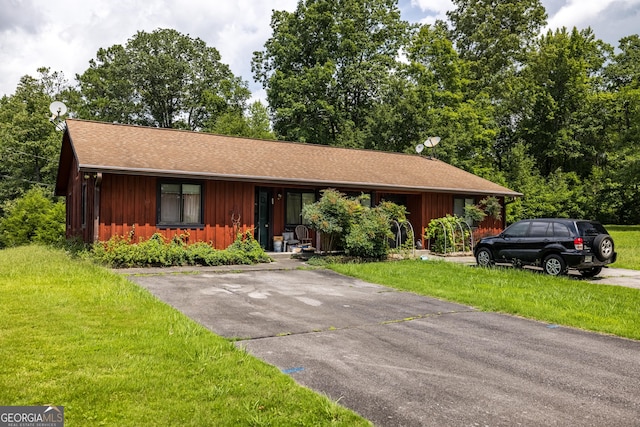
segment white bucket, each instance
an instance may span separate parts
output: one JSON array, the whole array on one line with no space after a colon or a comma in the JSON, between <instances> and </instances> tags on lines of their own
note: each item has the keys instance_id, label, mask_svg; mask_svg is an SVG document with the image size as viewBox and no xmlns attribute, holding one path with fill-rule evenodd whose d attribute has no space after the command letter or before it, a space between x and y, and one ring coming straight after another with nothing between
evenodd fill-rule
<instances>
[{"instance_id":1,"label":"white bucket","mask_svg":"<svg viewBox=\"0 0 640 427\"><path fill-rule=\"evenodd\" d=\"M283 242L282 240L274 240L274 251L277 252L282 252L282 248Z\"/></svg>"}]
</instances>

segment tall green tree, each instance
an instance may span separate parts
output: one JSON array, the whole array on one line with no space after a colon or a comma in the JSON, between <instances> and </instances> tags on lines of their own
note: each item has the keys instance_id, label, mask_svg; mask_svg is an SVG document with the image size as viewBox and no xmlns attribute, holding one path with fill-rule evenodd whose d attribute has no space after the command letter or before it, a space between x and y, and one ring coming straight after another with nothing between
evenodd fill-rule
<instances>
[{"instance_id":1,"label":"tall green tree","mask_svg":"<svg viewBox=\"0 0 640 427\"><path fill-rule=\"evenodd\" d=\"M498 128L493 145L493 159L497 168L502 169L511 147L518 142L514 134L514 125L519 120L513 113L518 110L519 104L526 103L526 92L522 92L517 74L528 54L535 46L535 42L541 29L546 23L546 11L539 0L452 0L456 8L447 13L450 24L450 36L460 57L469 63L470 76L469 91L475 96L487 96L493 108L493 120Z\"/></svg>"},{"instance_id":2,"label":"tall green tree","mask_svg":"<svg viewBox=\"0 0 640 427\"><path fill-rule=\"evenodd\" d=\"M295 12L275 11L272 16L271 25L274 34L266 41L264 51L255 52L252 64L255 80L261 82L266 91L276 133L284 139L322 144L361 147L367 144L367 127L371 119L371 112L378 101L383 87L398 67L397 56L408 35L409 25L401 19L396 0L300 0Z\"/></svg>"},{"instance_id":3,"label":"tall green tree","mask_svg":"<svg viewBox=\"0 0 640 427\"><path fill-rule=\"evenodd\" d=\"M482 175L494 175L493 143L496 137L497 130L493 116L494 110L488 97L483 93L475 94L468 88L471 83L470 77L469 62L460 58L447 34L446 28L442 22L432 27L427 25L423 26L413 39L408 49L408 58L410 62L408 69L409 80L415 83L415 92L416 118L414 125L422 134L423 138L430 136L438 136L442 139L437 149L439 158L463 169Z\"/></svg>"},{"instance_id":4,"label":"tall green tree","mask_svg":"<svg viewBox=\"0 0 640 427\"><path fill-rule=\"evenodd\" d=\"M83 103L77 107L80 118L172 128L200 130L209 122L230 111L243 111L250 94L246 83L232 73L227 65L221 62L220 53L198 38L192 38L171 29L159 29L149 33L140 31L128 41L125 46L115 45L106 49L99 49L95 59L91 59L89 69L77 76Z\"/></svg>"},{"instance_id":5,"label":"tall green tree","mask_svg":"<svg viewBox=\"0 0 640 427\"><path fill-rule=\"evenodd\" d=\"M609 137L613 142L613 149L605 155L609 167L603 177L604 184L599 195L606 201L602 205L604 212L600 213L612 222L636 224L640 222L640 38L637 34L620 39L619 51L608 64L604 72L605 80L610 91L606 113L608 126L607 131Z\"/></svg>"},{"instance_id":6,"label":"tall green tree","mask_svg":"<svg viewBox=\"0 0 640 427\"><path fill-rule=\"evenodd\" d=\"M469 62L472 75L472 87L475 91L488 90L492 98L500 98L508 89L507 84L514 73L517 66L525 60L527 52L531 49L541 29L546 23L546 11L539 0L452 0L456 8L446 13L452 25L451 35L460 56Z\"/></svg>"},{"instance_id":7,"label":"tall green tree","mask_svg":"<svg viewBox=\"0 0 640 427\"><path fill-rule=\"evenodd\" d=\"M539 48L531 54L522 75L530 85L531 101L526 107L520 127L519 136L527 144L530 154L534 156L544 177L560 168L566 172L574 171L583 177L589 175L593 165L597 164L602 155L611 147L606 134L601 111L604 106L598 95L602 90L601 72L612 48L595 38L590 28L583 30L562 28L554 32L550 31L540 39Z\"/></svg>"},{"instance_id":8,"label":"tall green tree","mask_svg":"<svg viewBox=\"0 0 640 427\"><path fill-rule=\"evenodd\" d=\"M53 100L63 100L62 95L68 88L64 75L58 72L51 72L49 68L40 68L38 78L26 75L21 78L14 94L0 99L0 159L0 202L14 199L22 195L34 185L41 185L52 189L56 179L58 159L60 151L61 135L49 120L50 116L49 106Z\"/></svg>"}]
</instances>

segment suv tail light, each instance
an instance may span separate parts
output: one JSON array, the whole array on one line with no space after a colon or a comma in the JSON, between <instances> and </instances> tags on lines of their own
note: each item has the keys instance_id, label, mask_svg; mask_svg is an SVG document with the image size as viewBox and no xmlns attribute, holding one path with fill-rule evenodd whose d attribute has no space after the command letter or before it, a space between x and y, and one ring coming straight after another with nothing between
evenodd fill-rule
<instances>
[{"instance_id":1,"label":"suv tail light","mask_svg":"<svg viewBox=\"0 0 640 427\"><path fill-rule=\"evenodd\" d=\"M578 237L574 239L574 246L576 250L584 250L584 242L582 237Z\"/></svg>"}]
</instances>

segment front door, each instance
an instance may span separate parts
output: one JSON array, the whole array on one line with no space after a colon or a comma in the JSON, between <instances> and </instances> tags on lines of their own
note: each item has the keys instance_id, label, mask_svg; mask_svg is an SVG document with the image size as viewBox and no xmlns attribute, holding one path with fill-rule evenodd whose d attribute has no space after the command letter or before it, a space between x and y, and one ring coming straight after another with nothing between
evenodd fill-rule
<instances>
[{"instance_id":1,"label":"front door","mask_svg":"<svg viewBox=\"0 0 640 427\"><path fill-rule=\"evenodd\" d=\"M265 189L259 188L256 192L256 197L255 222L257 230L257 234L256 238L264 250L271 250L270 231L270 224L271 214L270 216L271 206L270 202L271 198L271 192Z\"/></svg>"}]
</instances>

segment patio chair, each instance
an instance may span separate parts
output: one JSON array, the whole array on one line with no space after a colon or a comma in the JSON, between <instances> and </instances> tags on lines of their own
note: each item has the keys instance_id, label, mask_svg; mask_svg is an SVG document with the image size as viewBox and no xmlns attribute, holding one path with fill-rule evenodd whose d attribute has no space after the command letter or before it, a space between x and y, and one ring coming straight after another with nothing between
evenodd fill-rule
<instances>
[{"instance_id":1,"label":"patio chair","mask_svg":"<svg viewBox=\"0 0 640 427\"><path fill-rule=\"evenodd\" d=\"M295 227L295 233L297 238L303 245L306 244L310 244L312 241L311 237L309 237L309 232L308 228L304 225L299 225Z\"/></svg>"}]
</instances>

